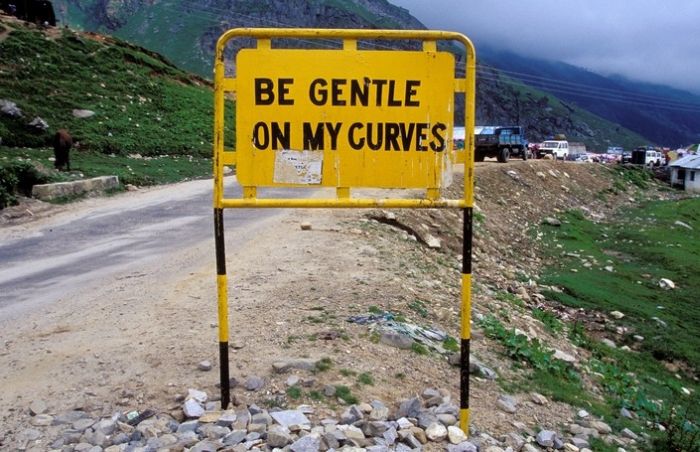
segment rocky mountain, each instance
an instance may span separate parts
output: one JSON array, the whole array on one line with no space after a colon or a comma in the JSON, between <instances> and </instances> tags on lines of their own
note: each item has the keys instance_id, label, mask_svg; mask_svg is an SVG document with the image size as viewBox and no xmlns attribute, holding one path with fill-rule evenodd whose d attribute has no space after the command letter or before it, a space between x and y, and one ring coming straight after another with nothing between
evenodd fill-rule
<instances>
[{"instance_id":1,"label":"rocky mountain","mask_svg":"<svg viewBox=\"0 0 700 452\"><path fill-rule=\"evenodd\" d=\"M65 0L57 2L59 20L70 25L117 36L163 54L181 67L207 77L211 76L214 44L224 30L237 27L389 28L424 29L424 25L402 8L393 5L385 0L264 0L260 1L240 0L208 0L195 3L178 0L91 0L85 1ZM521 124L528 127L530 141L540 141L553 134L564 133L573 141L585 142L592 150L603 150L610 145L634 146L648 142L649 136L644 137L589 113L572 102L562 102L558 98L505 75L495 68L483 67L478 81L477 102L477 124Z\"/></svg>"}]
</instances>

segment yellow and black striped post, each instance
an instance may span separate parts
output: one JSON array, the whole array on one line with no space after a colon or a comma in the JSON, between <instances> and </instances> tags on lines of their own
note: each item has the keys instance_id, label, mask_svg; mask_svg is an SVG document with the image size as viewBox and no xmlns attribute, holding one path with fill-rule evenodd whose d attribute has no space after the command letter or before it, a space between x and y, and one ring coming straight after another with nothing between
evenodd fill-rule
<instances>
[{"instance_id":1,"label":"yellow and black striped post","mask_svg":"<svg viewBox=\"0 0 700 452\"><path fill-rule=\"evenodd\" d=\"M468 436L469 432L469 385L470 371L469 367L470 351L471 325L471 283L472 261L471 257L472 253L472 207L465 207L463 211L462 287L461 310L461 341L460 372L460 427Z\"/></svg>"},{"instance_id":2,"label":"yellow and black striped post","mask_svg":"<svg viewBox=\"0 0 700 452\"><path fill-rule=\"evenodd\" d=\"M228 293L225 256L224 233L223 209L215 207L214 212L215 238L217 277L218 312L219 326L219 348L221 399L221 405L222 409L227 409L230 399L229 359L228 354Z\"/></svg>"}]
</instances>

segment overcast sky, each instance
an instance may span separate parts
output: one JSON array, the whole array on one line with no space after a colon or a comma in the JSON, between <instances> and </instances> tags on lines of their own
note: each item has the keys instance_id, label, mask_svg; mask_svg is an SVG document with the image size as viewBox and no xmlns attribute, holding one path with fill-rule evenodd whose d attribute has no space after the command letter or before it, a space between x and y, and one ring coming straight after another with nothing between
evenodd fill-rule
<instances>
[{"instance_id":1,"label":"overcast sky","mask_svg":"<svg viewBox=\"0 0 700 452\"><path fill-rule=\"evenodd\" d=\"M406 8L429 28L458 31L471 38L477 47L481 44L513 51L522 55L561 61L604 74L618 74L637 80L666 84L700 93L700 0L419 0L389 0L394 4Z\"/></svg>"}]
</instances>

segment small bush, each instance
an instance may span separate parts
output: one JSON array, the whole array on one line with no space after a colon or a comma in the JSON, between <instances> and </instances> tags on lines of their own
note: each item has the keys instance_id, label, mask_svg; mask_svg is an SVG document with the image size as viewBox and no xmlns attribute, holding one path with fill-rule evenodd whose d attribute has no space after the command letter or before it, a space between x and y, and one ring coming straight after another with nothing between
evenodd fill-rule
<instances>
[{"instance_id":1,"label":"small bush","mask_svg":"<svg viewBox=\"0 0 700 452\"><path fill-rule=\"evenodd\" d=\"M413 342L411 348L412 351L419 355L428 355L429 353L428 349L423 345L417 342Z\"/></svg>"},{"instance_id":2,"label":"small bush","mask_svg":"<svg viewBox=\"0 0 700 452\"><path fill-rule=\"evenodd\" d=\"M32 187L36 184L40 184L48 182L50 178L46 175L37 170L35 166L28 162L24 161L13 161L5 166L0 166L0 209L17 204L17 195L31 196Z\"/></svg>"},{"instance_id":3,"label":"small bush","mask_svg":"<svg viewBox=\"0 0 700 452\"><path fill-rule=\"evenodd\" d=\"M360 374L357 379L358 383L365 385L374 385L374 380L371 374L367 372L363 372L365 373Z\"/></svg>"},{"instance_id":4,"label":"small bush","mask_svg":"<svg viewBox=\"0 0 700 452\"><path fill-rule=\"evenodd\" d=\"M352 394L350 389L346 386L342 385L335 386L336 390L336 396L343 401L349 405L356 404L358 401L357 397Z\"/></svg>"},{"instance_id":5,"label":"small bush","mask_svg":"<svg viewBox=\"0 0 700 452\"><path fill-rule=\"evenodd\" d=\"M666 428L665 435L654 440L653 444L656 450L664 450L672 452L700 452L700 427L692 422L688 419L688 407L679 409L672 405L665 414L665 418L661 422Z\"/></svg>"},{"instance_id":6,"label":"small bush","mask_svg":"<svg viewBox=\"0 0 700 452\"><path fill-rule=\"evenodd\" d=\"M302 392L300 388L296 386L292 386L287 389L286 393L289 398L293 400L297 400L302 397Z\"/></svg>"},{"instance_id":7,"label":"small bush","mask_svg":"<svg viewBox=\"0 0 700 452\"><path fill-rule=\"evenodd\" d=\"M316 363L315 370L318 372L323 372L329 370L332 366L332 361L329 357L325 357L320 360L320 361Z\"/></svg>"},{"instance_id":8,"label":"small bush","mask_svg":"<svg viewBox=\"0 0 700 452\"><path fill-rule=\"evenodd\" d=\"M543 324L547 330L554 333L560 333L563 329L563 323L552 313L548 311L536 308L532 310L533 317L543 323Z\"/></svg>"},{"instance_id":9,"label":"small bush","mask_svg":"<svg viewBox=\"0 0 700 452\"><path fill-rule=\"evenodd\" d=\"M506 329L504 325L493 315L488 315L480 323L487 337L498 340L506 349L507 354L515 361L525 361L535 369L547 372L551 374L560 376L573 381L578 381L580 377L570 364L562 360L553 358L554 351L546 347L537 339L530 340L524 334L518 334L513 330Z\"/></svg>"}]
</instances>

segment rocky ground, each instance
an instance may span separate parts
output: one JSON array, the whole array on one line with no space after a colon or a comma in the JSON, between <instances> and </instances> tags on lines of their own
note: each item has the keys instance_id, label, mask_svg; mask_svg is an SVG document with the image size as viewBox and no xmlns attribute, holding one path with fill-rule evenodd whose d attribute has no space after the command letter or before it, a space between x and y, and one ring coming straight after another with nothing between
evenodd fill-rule
<instances>
[{"instance_id":1,"label":"rocky ground","mask_svg":"<svg viewBox=\"0 0 700 452\"><path fill-rule=\"evenodd\" d=\"M610 216L619 206L665 195L653 189L643 194L631 189L601 198L600 192L612 185L610 169L601 165L532 161L501 165L490 161L478 166L476 176L472 369L470 433L458 430L459 369L453 365L456 348L447 337L459 338L461 214L450 210L396 211L294 210L263 226L255 243L235 244L235 237L227 237L230 282L232 409L218 412L215 284L210 243L172 253L158 268L138 268L99 288L51 307L3 331L0 446L4 449L37 450L282 450L484 450L585 450L593 436L632 451L642 439L631 432L617 431L582 410L550 400L537 393L507 393L501 384L522 373L480 329L478 319L492 311L509 310L513 327L550 345L561 359L576 363L586 352L547 331L539 321L520 311L498 294L509 293L527 306L551 310L564 320L578 314L552 305L541 293L537 278L544 263L538 248L537 226L574 206L596 220ZM460 186L451 187L449 197L459 196Z\"/></svg>"}]
</instances>

